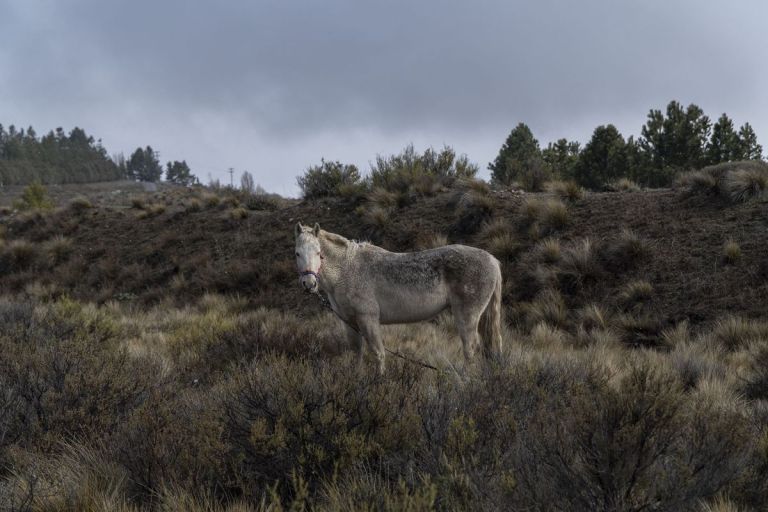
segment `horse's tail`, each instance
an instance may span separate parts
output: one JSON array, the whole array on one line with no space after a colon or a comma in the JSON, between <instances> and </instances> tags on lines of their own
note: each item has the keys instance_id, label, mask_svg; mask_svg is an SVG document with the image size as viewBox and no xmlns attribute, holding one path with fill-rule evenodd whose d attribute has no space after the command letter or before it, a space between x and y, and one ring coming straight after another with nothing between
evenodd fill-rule
<instances>
[{"instance_id":1,"label":"horse's tail","mask_svg":"<svg viewBox=\"0 0 768 512\"><path fill-rule=\"evenodd\" d=\"M480 324L480 333L483 340L483 353L486 358L501 354L502 348L501 313L502 279L500 265L499 261L494 259L495 281L495 287L492 296L481 317Z\"/></svg>"}]
</instances>

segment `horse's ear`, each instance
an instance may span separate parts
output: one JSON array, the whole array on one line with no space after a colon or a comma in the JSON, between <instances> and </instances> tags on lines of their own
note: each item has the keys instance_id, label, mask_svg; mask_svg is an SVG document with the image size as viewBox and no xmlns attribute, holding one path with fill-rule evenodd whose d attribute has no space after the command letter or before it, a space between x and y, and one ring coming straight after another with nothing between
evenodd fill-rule
<instances>
[{"instance_id":1,"label":"horse's ear","mask_svg":"<svg viewBox=\"0 0 768 512\"><path fill-rule=\"evenodd\" d=\"M320 227L319 223L315 223L313 230L314 232L315 237L319 236L320 231Z\"/></svg>"},{"instance_id":2,"label":"horse's ear","mask_svg":"<svg viewBox=\"0 0 768 512\"><path fill-rule=\"evenodd\" d=\"M300 222L297 222L296 226L295 227L295 237L298 238L298 237L302 231L302 226Z\"/></svg>"}]
</instances>

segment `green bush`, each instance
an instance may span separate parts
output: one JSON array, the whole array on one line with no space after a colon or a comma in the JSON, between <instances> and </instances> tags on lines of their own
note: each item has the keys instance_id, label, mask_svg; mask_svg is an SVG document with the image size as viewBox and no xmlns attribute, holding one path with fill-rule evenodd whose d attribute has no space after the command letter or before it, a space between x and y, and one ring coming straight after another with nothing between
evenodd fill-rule
<instances>
[{"instance_id":1,"label":"green bush","mask_svg":"<svg viewBox=\"0 0 768 512\"><path fill-rule=\"evenodd\" d=\"M304 175L298 177L297 182L302 192L303 197L307 199L312 199L324 197L339 196L342 190L346 191L348 187L358 185L361 181L361 176L356 166L343 164L337 161L325 161L323 158L320 165L310 166L307 170Z\"/></svg>"},{"instance_id":2,"label":"green bush","mask_svg":"<svg viewBox=\"0 0 768 512\"><path fill-rule=\"evenodd\" d=\"M409 145L399 154L386 157L378 155L375 162L372 166L370 176L373 187L379 187L392 192L412 192L422 195L432 195L442 186L450 185L457 179L465 179L474 178L479 168L470 162L465 154L457 157L455 151L446 145L439 153L430 147L422 154L418 154L414 149L413 145Z\"/></svg>"},{"instance_id":3,"label":"green bush","mask_svg":"<svg viewBox=\"0 0 768 512\"><path fill-rule=\"evenodd\" d=\"M40 210L48 210L53 208L53 203L49 197L47 190L39 181L36 181L24 188L21 197L14 202L14 207L20 210L31 210L35 209Z\"/></svg>"}]
</instances>

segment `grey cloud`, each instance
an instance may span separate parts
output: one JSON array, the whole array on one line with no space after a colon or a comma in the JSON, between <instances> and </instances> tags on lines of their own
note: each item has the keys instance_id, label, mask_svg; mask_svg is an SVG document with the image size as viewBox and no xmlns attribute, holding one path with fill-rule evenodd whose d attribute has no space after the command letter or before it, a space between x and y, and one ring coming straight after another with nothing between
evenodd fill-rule
<instances>
[{"instance_id":1,"label":"grey cloud","mask_svg":"<svg viewBox=\"0 0 768 512\"><path fill-rule=\"evenodd\" d=\"M216 119L225 133L228 121L235 141L246 135L251 147L240 149L224 142L234 161L246 160L248 151L258 152L271 166L290 165L292 174L302 158L305 165L316 160L316 142L337 139L338 158L369 151L387 141L449 143L461 151L482 151L469 156L485 165L510 128L525 120L543 141L562 136L585 140L595 125L613 121L624 131L637 132L651 106L661 108L672 98L700 104L713 118L726 110L737 122L752 121L760 136L768 132L762 97L767 82L760 24L768 10L756 0L729 5L694 1L617 2L608 0L517 2L502 1L410 1L364 2L349 0L182 2L117 1L26 2L19 0L0 7L0 28L12 46L0 55L2 67L0 109L29 114L30 121L61 113L59 124L84 124L78 118L91 120L122 147L150 132L166 144L199 160L199 140L194 133L165 133L185 126L207 130L192 120ZM343 140L355 140L364 147L344 148ZM353 133L370 135L359 140Z\"/></svg>"}]
</instances>

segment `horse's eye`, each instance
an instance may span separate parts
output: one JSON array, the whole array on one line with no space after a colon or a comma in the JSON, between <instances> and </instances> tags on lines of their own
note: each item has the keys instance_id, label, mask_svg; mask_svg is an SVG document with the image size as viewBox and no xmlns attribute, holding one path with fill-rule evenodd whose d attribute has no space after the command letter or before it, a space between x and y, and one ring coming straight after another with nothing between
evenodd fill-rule
<instances>
[{"instance_id":1,"label":"horse's eye","mask_svg":"<svg viewBox=\"0 0 768 512\"><path fill-rule=\"evenodd\" d=\"M300 256L298 252L296 252L296 257L299 257Z\"/></svg>"}]
</instances>

